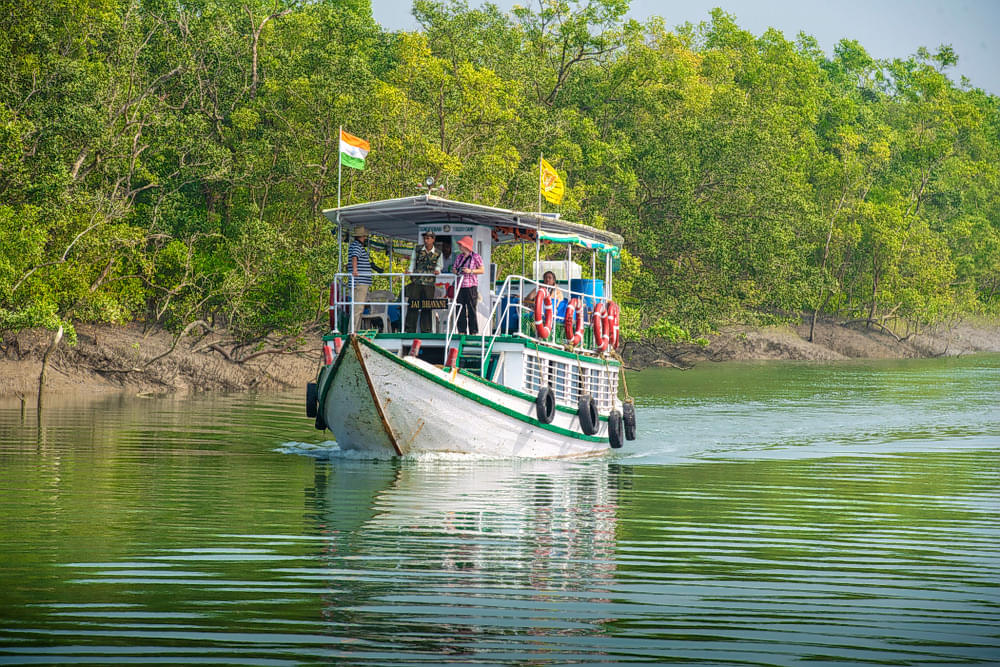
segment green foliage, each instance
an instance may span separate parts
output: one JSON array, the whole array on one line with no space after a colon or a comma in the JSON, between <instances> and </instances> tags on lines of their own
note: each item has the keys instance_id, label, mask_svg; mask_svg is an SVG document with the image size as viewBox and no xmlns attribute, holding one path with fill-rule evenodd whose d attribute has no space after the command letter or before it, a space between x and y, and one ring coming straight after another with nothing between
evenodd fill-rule
<instances>
[{"instance_id":1,"label":"green foliage","mask_svg":"<svg viewBox=\"0 0 1000 667\"><path fill-rule=\"evenodd\" d=\"M10 311L0 307L0 330L18 331L23 329L36 328L44 328L55 331L62 325L66 342L74 346L78 338L72 322L61 319L49 305L38 303L16 311Z\"/></svg>"},{"instance_id":2,"label":"green foliage","mask_svg":"<svg viewBox=\"0 0 1000 667\"><path fill-rule=\"evenodd\" d=\"M30 2L7 15L0 36L0 328L57 327L78 320L121 322L142 317L179 331L194 319L218 317L246 340L294 329L321 313L321 287L335 268L337 249L321 212L336 194L338 127L344 126L373 144L368 170L344 174L345 202L413 195L415 181L433 175L452 197L524 210L537 206L535 162L541 152L567 176L564 217L622 233L628 242L614 281L625 336L691 340L725 322L783 322L805 311L882 323L930 323L964 313L1000 313L1000 100L948 79L958 54L949 46L897 60L875 60L856 42L843 40L828 58L808 35L791 42L774 29L754 36L718 9L704 23L667 30L662 20L630 21L627 0L544 0L505 12L491 4L471 8L464 0L417 0L413 5L421 33L386 33L372 20L369 0L316 3L203 0L190 4L101 0L87 3ZM505 271L520 271L520 250L504 248L495 255Z\"/></svg>"}]
</instances>

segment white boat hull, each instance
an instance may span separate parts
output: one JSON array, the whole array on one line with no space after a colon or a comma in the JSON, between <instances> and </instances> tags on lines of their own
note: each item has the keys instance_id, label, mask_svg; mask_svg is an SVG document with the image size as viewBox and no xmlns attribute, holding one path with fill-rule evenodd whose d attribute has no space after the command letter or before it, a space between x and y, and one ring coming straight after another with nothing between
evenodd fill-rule
<instances>
[{"instance_id":1,"label":"white boat hull","mask_svg":"<svg viewBox=\"0 0 1000 667\"><path fill-rule=\"evenodd\" d=\"M319 415L343 449L370 453L375 456L397 456L425 452L452 452L498 457L521 457L540 458L592 456L608 452L609 444L606 419L600 419L597 433L590 436L583 434L576 413L557 408L552 424L544 424L537 420L534 398L452 370L443 370L412 357L400 358L361 338L353 337L344 346L333 364L324 368L319 379Z\"/></svg>"}]
</instances>

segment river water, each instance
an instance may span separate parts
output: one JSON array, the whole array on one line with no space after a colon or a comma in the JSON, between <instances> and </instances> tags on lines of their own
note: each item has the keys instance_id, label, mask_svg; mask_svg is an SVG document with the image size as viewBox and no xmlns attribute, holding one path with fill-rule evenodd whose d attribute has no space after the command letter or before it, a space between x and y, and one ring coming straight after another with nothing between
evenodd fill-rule
<instances>
[{"instance_id":1,"label":"river water","mask_svg":"<svg viewBox=\"0 0 1000 667\"><path fill-rule=\"evenodd\" d=\"M9 400L0 405L0 664L224 664L235 665L370 664L624 664L658 662L723 665L1000 664L1000 356L923 361L810 364L781 363L706 365L687 372L650 370L628 376L637 403L640 436L619 454L588 462L473 460L457 456L364 462L344 456L304 418L300 394L81 399L50 397L41 416Z\"/></svg>"}]
</instances>

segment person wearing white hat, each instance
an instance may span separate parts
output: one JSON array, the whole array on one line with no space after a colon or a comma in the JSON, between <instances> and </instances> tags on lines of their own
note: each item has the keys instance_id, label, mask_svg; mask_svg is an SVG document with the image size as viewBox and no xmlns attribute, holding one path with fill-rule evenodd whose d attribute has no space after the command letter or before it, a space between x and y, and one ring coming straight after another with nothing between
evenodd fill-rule
<instances>
[{"instance_id":1,"label":"person wearing white hat","mask_svg":"<svg viewBox=\"0 0 1000 667\"><path fill-rule=\"evenodd\" d=\"M365 301L367 301L369 289L373 281L373 274L371 260L366 244L368 234L365 226L357 226L352 231L352 240L349 246L348 258L351 274L352 298L352 318L355 332L359 329Z\"/></svg>"}]
</instances>

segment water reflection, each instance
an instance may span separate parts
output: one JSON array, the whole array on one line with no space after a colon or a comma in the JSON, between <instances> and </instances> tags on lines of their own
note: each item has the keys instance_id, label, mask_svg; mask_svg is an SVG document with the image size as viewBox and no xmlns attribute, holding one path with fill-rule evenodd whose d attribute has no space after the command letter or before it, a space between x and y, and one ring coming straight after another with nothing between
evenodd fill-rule
<instances>
[{"instance_id":1,"label":"water reflection","mask_svg":"<svg viewBox=\"0 0 1000 667\"><path fill-rule=\"evenodd\" d=\"M507 652L522 642L551 644L553 637L600 634L606 618L600 607L607 604L615 571L617 492L623 473L619 467L605 464L573 465L557 462L485 463L411 463L366 465L380 472L366 475L364 464L332 464L325 480L322 529L330 538L321 571L284 571L291 576L320 576L339 590L324 597L324 617L336 627L360 629L369 645L358 650L378 652L389 647L405 661L407 656L481 654L485 643L501 642ZM376 479L386 483L378 490Z\"/></svg>"},{"instance_id":2,"label":"water reflection","mask_svg":"<svg viewBox=\"0 0 1000 667\"><path fill-rule=\"evenodd\" d=\"M438 548L435 562L423 561L422 568L437 566L446 571L487 572L501 564L505 569L518 568L525 574L525 582L535 580L541 585L554 584L543 572L555 568L592 582L606 577L615 548L616 498L621 468L612 464L575 465L554 461L434 463L408 461L401 464L339 462L329 465L327 475L317 474L317 497L324 501L322 529L333 536L357 532L363 534L369 551L384 549L386 540L394 541L394 548L406 554L406 543L433 539ZM573 585L562 580L558 586ZM569 567L572 562L584 567Z\"/></svg>"}]
</instances>

